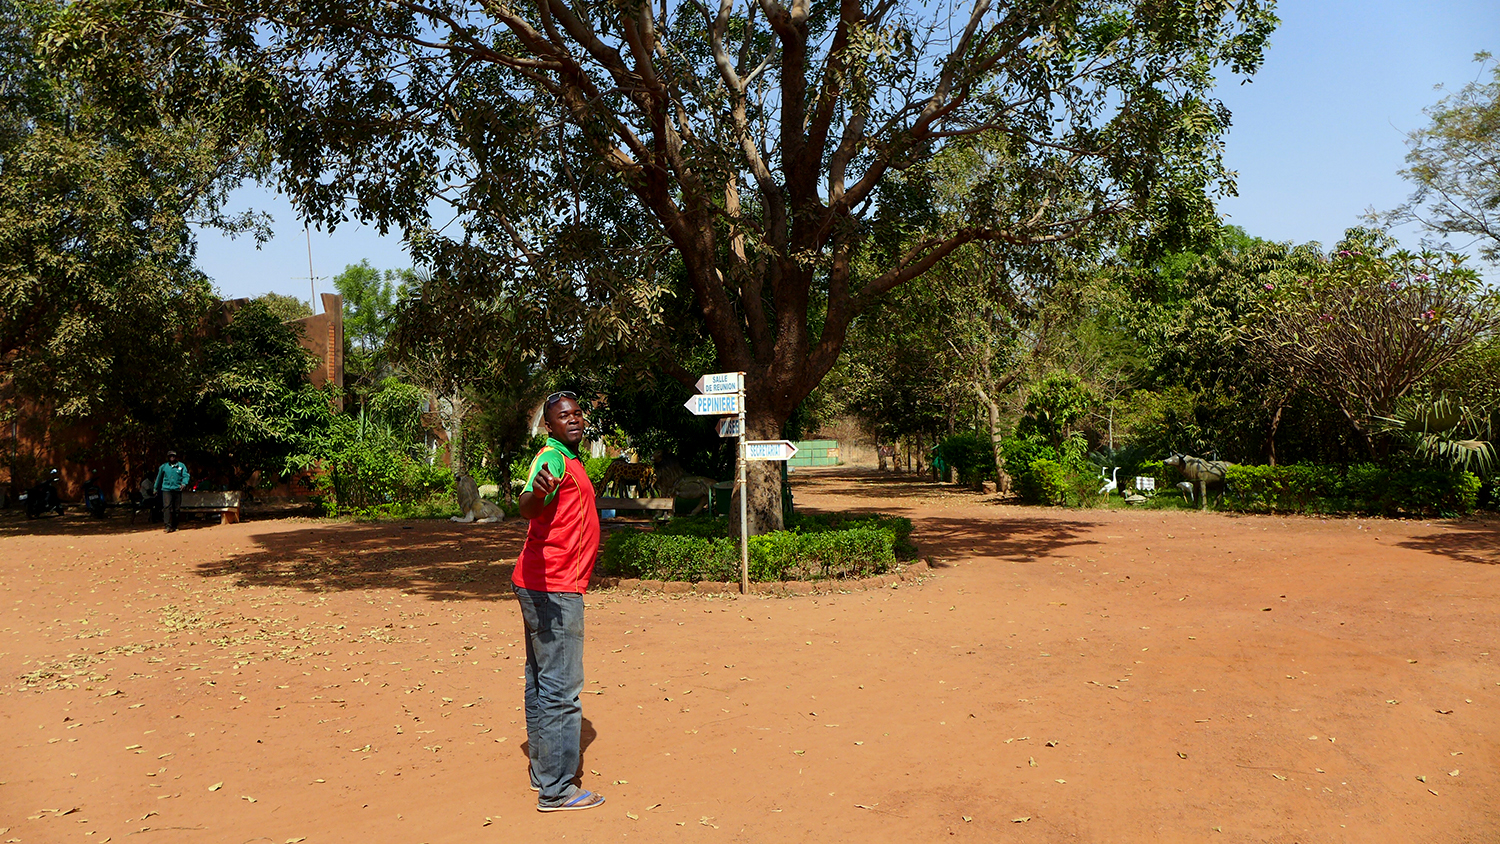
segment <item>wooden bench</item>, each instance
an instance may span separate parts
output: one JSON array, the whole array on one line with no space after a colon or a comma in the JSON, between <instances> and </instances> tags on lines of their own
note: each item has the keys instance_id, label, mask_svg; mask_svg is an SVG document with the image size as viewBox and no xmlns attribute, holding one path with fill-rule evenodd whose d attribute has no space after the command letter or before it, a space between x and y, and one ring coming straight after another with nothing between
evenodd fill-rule
<instances>
[{"instance_id":1,"label":"wooden bench","mask_svg":"<svg viewBox=\"0 0 1500 844\"><path fill-rule=\"evenodd\" d=\"M675 505L675 498L638 498L596 497L596 510L633 511L643 511L653 514L661 513L670 517L674 511Z\"/></svg>"},{"instance_id":2,"label":"wooden bench","mask_svg":"<svg viewBox=\"0 0 1500 844\"><path fill-rule=\"evenodd\" d=\"M221 517L220 525L240 522L241 492L235 491L195 492L183 491L181 498L180 513L194 512L219 513Z\"/></svg>"}]
</instances>

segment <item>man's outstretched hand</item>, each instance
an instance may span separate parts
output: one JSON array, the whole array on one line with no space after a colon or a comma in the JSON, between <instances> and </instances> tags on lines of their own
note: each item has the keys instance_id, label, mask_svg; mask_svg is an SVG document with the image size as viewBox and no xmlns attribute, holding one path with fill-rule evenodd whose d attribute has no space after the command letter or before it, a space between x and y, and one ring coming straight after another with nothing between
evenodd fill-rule
<instances>
[{"instance_id":1,"label":"man's outstretched hand","mask_svg":"<svg viewBox=\"0 0 1500 844\"><path fill-rule=\"evenodd\" d=\"M544 464L533 480L533 493L543 499L550 495L561 484L561 480L553 476L550 472L550 467Z\"/></svg>"},{"instance_id":2,"label":"man's outstretched hand","mask_svg":"<svg viewBox=\"0 0 1500 844\"><path fill-rule=\"evenodd\" d=\"M561 485L562 480L552 475L548 466L544 464L538 473L533 478L531 491L523 492L519 501L520 515L528 520L540 515L546 504L546 498Z\"/></svg>"}]
</instances>

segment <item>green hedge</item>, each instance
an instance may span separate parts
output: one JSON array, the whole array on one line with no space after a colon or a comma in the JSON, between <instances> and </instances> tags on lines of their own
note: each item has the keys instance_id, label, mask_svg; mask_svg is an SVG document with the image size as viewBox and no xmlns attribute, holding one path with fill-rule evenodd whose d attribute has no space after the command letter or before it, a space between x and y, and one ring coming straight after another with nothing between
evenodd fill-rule
<instances>
[{"instance_id":1,"label":"green hedge","mask_svg":"<svg viewBox=\"0 0 1500 844\"><path fill-rule=\"evenodd\" d=\"M1479 478L1468 472L1424 466L1383 467L1372 464L1359 464L1348 468L1302 464L1279 466L1230 466L1226 476L1225 507L1250 512L1354 512L1378 515L1456 516L1471 512L1477 505L1482 484Z\"/></svg>"},{"instance_id":2,"label":"green hedge","mask_svg":"<svg viewBox=\"0 0 1500 844\"><path fill-rule=\"evenodd\" d=\"M749 576L755 582L857 578L883 573L896 563L899 551L914 551L908 540L912 524L906 519L879 516L805 515L796 513L787 526L792 529L751 537L749 544ZM607 539L599 564L602 575L659 580L733 582L739 579L740 554L737 539L727 535L732 526L729 520L706 517L676 518L655 531L618 531Z\"/></svg>"}]
</instances>

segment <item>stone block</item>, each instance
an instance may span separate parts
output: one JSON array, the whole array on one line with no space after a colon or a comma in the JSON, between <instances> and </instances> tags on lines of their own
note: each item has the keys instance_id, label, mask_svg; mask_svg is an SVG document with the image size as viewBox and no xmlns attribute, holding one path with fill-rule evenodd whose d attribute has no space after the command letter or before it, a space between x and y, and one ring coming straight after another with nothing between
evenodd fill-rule
<instances>
[{"instance_id":1,"label":"stone block","mask_svg":"<svg viewBox=\"0 0 1500 844\"><path fill-rule=\"evenodd\" d=\"M665 585L663 581L657 580L641 580L640 585L641 591L652 592L661 592Z\"/></svg>"},{"instance_id":2,"label":"stone block","mask_svg":"<svg viewBox=\"0 0 1500 844\"><path fill-rule=\"evenodd\" d=\"M640 589L641 585L641 580L633 578L626 578L619 580L617 586L621 591L631 592Z\"/></svg>"},{"instance_id":3,"label":"stone block","mask_svg":"<svg viewBox=\"0 0 1500 844\"><path fill-rule=\"evenodd\" d=\"M662 590L665 594L686 594L692 591L692 584L681 581L671 581L663 583Z\"/></svg>"}]
</instances>

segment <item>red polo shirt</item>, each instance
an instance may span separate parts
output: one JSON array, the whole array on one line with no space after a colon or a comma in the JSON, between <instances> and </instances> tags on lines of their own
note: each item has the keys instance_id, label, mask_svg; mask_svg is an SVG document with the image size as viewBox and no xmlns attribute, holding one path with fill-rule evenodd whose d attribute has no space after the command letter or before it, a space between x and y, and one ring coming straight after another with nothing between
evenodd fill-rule
<instances>
[{"instance_id":1,"label":"red polo shirt","mask_svg":"<svg viewBox=\"0 0 1500 844\"><path fill-rule=\"evenodd\" d=\"M600 528L595 502L595 493L582 462L570 448L550 436L543 450L533 459L525 491L532 491L535 478L544 464L562 483L548 497L542 513L529 521L527 537L513 575L513 585L535 591L584 593L594 568L599 548Z\"/></svg>"}]
</instances>

